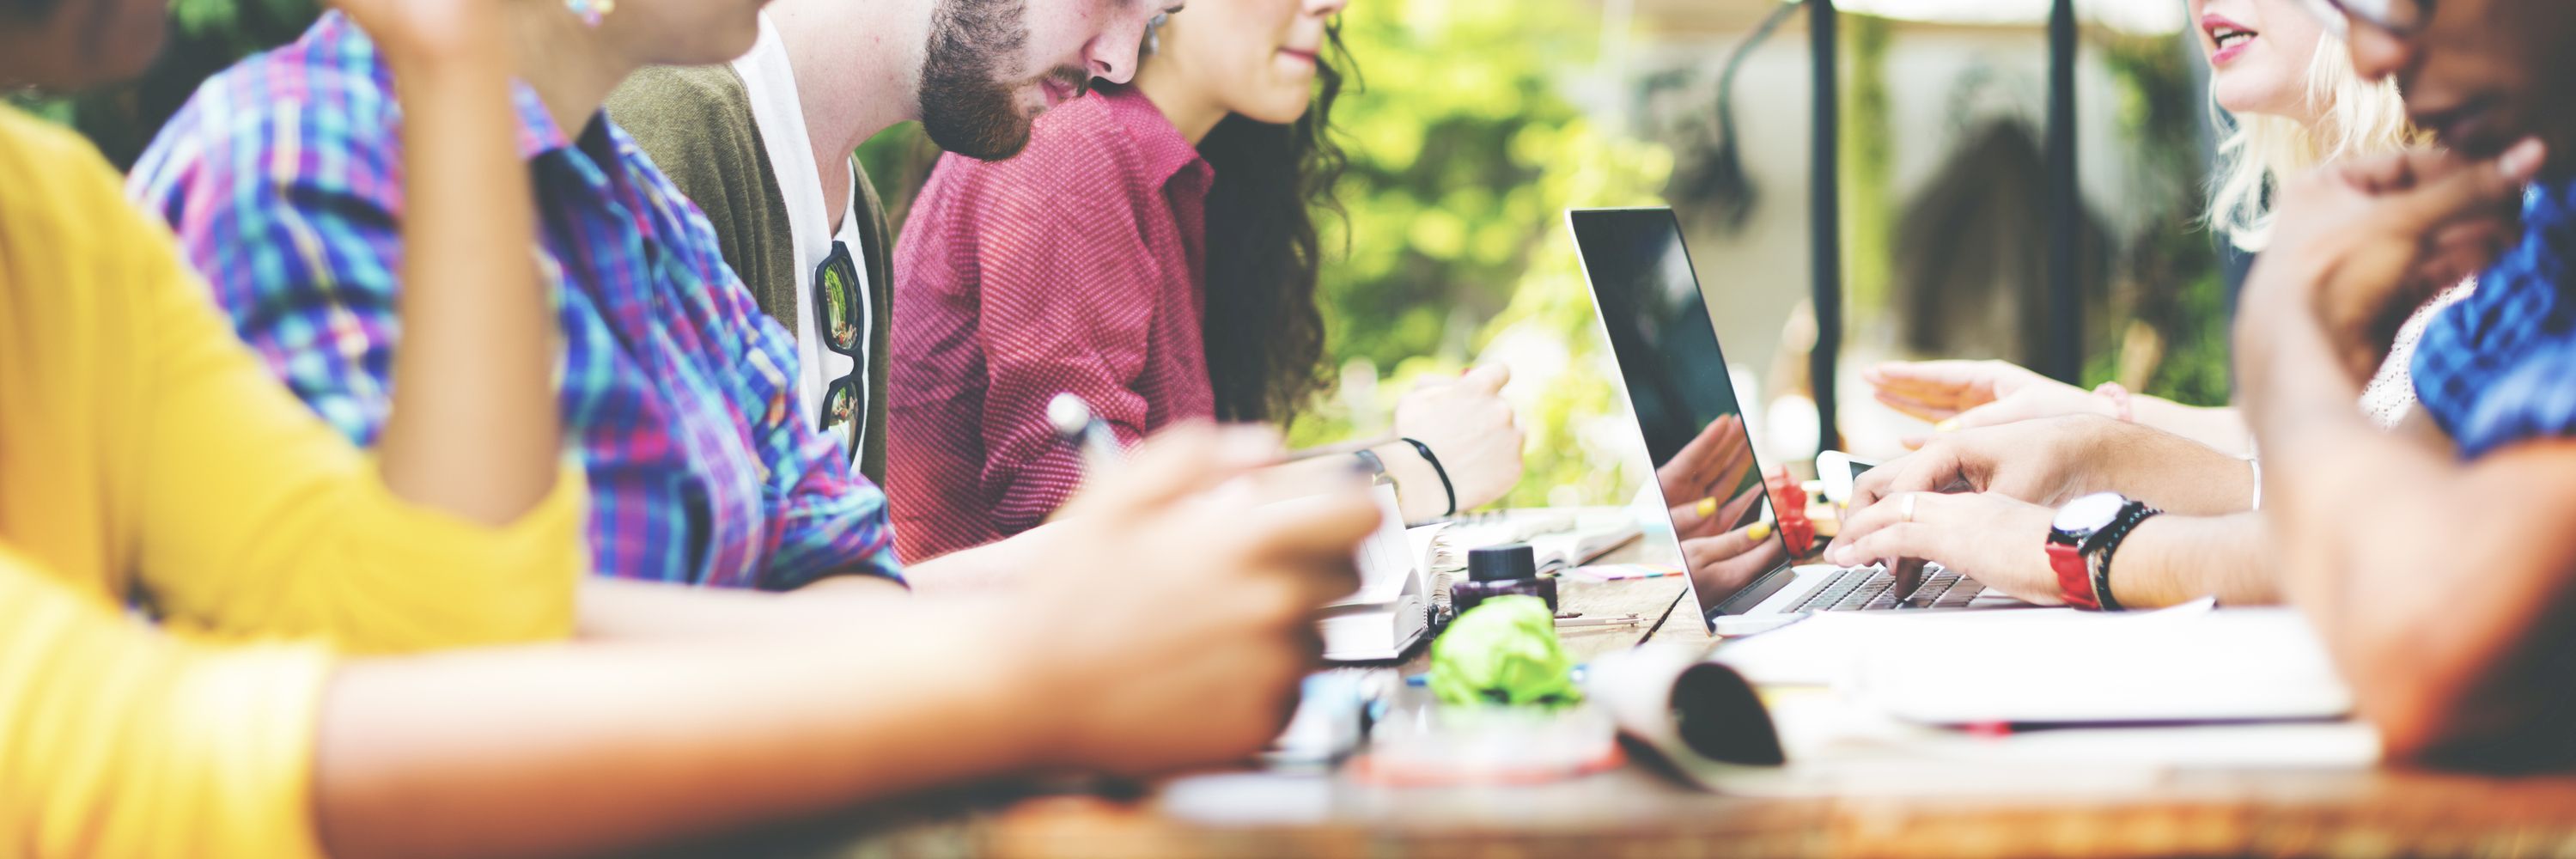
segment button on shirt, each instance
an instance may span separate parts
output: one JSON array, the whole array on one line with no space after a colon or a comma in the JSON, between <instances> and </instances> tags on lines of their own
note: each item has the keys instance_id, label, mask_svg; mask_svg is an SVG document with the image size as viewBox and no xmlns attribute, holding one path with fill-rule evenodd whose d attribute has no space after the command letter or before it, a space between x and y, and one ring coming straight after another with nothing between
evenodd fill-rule
<instances>
[{"instance_id":1,"label":"button on shirt","mask_svg":"<svg viewBox=\"0 0 2576 859\"><path fill-rule=\"evenodd\" d=\"M1215 411L1200 329L1204 313L1204 209L1213 170L1149 100L1131 87L1104 87L1040 116L1024 153L999 163L944 155L913 209L898 244L892 351L901 357L890 369L888 470L905 554L925 559L1033 528L1068 498L1081 480L1078 459L1054 436L1045 407L1060 392L1078 393L1127 445L1175 421L1210 418Z\"/></svg>"},{"instance_id":2,"label":"button on shirt","mask_svg":"<svg viewBox=\"0 0 2576 859\"><path fill-rule=\"evenodd\" d=\"M596 571L604 575L730 587L793 588L835 571L899 576L881 492L850 472L845 449L815 431L796 398L794 344L723 264L712 228L622 132L598 114L578 142L568 140L529 88L516 88L522 143L535 184L540 230L539 263L555 288L564 347L560 401L593 490L589 528ZM396 290L401 261L400 119L389 72L367 36L334 12L293 45L252 58L209 80L164 130L129 179L129 192L171 223L243 338L301 398L343 434L370 445L384 424L397 325Z\"/></svg>"},{"instance_id":3,"label":"button on shirt","mask_svg":"<svg viewBox=\"0 0 2576 859\"><path fill-rule=\"evenodd\" d=\"M2523 240L2477 280L2477 289L2433 319L2417 343L2412 372L2422 408L2454 439L2463 458L2474 458L2523 440L2576 436L2576 283L2567 267L2576 244L2576 179L2537 186L2526 196Z\"/></svg>"}]
</instances>

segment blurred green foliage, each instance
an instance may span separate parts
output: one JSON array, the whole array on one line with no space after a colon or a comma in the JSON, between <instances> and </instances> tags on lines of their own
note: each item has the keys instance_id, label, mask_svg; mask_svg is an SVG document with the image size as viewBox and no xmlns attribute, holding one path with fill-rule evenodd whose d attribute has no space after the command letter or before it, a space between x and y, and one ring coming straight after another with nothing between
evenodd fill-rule
<instances>
[{"instance_id":1,"label":"blurred green foliage","mask_svg":"<svg viewBox=\"0 0 2576 859\"><path fill-rule=\"evenodd\" d=\"M1566 207L1653 205L1673 166L1668 151L1629 139L1586 118L1559 88L1582 77L1597 44L1600 21L1586 5L1545 0L1363 0L1343 13L1343 34L1365 85L1344 99L1334 115L1352 159L1340 193L1350 213L1346 223L1328 225L1330 247L1347 242L1348 255L1324 269L1321 287L1333 359L1345 362L1344 394L1318 406L1293 428L1292 441L1306 443L1381 431L1396 396L1424 377L1455 373L1478 359L1509 362L1518 376L1511 394L1529 434L1528 471L1506 506L1625 503L1641 483L1644 460L1625 415L1561 215ZM1368 397L1347 379L1363 367L1385 378Z\"/></svg>"},{"instance_id":2,"label":"blurred green foliage","mask_svg":"<svg viewBox=\"0 0 2576 859\"><path fill-rule=\"evenodd\" d=\"M2108 36L2093 45L2119 85L2122 98L2116 106L2121 137L2146 184L2121 202L2151 212L2147 227L2131 238L2112 306L2096 314L2099 334L2087 337L2095 352L2086 370L2087 384L2113 379L2139 368L2150 368L2144 392L2192 405L2226 405L2231 397L2230 322L2232 318L2213 234L2201 223L2206 203L2207 154L2200 137L2199 113L2210 108L2207 93L2199 89L2192 65L2202 62L2196 48L2169 38ZM2126 354L2142 347L2156 354Z\"/></svg>"}]
</instances>

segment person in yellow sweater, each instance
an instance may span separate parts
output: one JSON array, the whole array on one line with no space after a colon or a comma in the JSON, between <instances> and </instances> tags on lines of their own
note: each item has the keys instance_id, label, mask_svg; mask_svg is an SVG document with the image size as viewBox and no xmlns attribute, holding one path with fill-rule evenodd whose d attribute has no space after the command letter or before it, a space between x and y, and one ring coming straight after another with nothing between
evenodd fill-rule
<instances>
[{"instance_id":1,"label":"person in yellow sweater","mask_svg":"<svg viewBox=\"0 0 2576 859\"><path fill-rule=\"evenodd\" d=\"M1140 452L1124 474L1076 500L1082 527L1063 529L1048 574L999 593L841 602L583 581L581 469L563 467L549 302L533 262L530 185L512 139L512 59L566 32L564 0L338 0L389 56L414 133L405 146L404 327L390 421L373 455L354 449L284 390L231 334L162 226L122 201L115 173L79 138L0 106L0 853L41 857L540 855L608 850L974 778L1031 770L1147 771L1243 755L1271 736L1313 651L1309 609L1350 589L1353 547L1377 522L1356 486L1271 505L1232 479L1277 456L1277 439L1257 432L1180 431ZM138 72L161 41L162 0L0 0L0 87L78 88Z\"/></svg>"}]
</instances>

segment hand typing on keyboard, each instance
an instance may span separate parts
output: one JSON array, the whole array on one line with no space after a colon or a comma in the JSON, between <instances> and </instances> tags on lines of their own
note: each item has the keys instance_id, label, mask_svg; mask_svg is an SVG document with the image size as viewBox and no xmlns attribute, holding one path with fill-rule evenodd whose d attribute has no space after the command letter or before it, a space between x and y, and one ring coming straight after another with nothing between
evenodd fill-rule
<instances>
[{"instance_id":1,"label":"hand typing on keyboard","mask_svg":"<svg viewBox=\"0 0 2576 859\"><path fill-rule=\"evenodd\" d=\"M1935 565L1921 565L1912 575L1900 575L1888 565L1844 568L1805 600L1791 607L1790 611L1894 610L1967 607L1987 590L1986 585Z\"/></svg>"},{"instance_id":2,"label":"hand typing on keyboard","mask_svg":"<svg viewBox=\"0 0 2576 859\"><path fill-rule=\"evenodd\" d=\"M1827 562L1848 567L1860 567L1897 559L1933 562L1948 572L1970 577L1997 591L2033 603L2053 605L2062 603L2055 577L2048 564L2044 545L2054 510L1991 493L1963 494L1916 493L1910 506L1902 497L1892 497L1851 514L1843 523L1841 533L1824 554ZM1935 573L1924 581L1926 589L1939 579ZM1911 506L1912 521L1903 518Z\"/></svg>"}]
</instances>

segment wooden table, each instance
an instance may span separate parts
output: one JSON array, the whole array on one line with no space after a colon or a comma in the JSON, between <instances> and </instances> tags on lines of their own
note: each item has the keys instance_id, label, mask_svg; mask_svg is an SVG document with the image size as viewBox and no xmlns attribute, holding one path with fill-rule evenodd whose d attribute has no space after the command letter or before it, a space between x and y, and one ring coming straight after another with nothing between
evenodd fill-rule
<instances>
[{"instance_id":1,"label":"wooden table","mask_svg":"<svg viewBox=\"0 0 2576 859\"><path fill-rule=\"evenodd\" d=\"M1178 779L1119 798L1080 794L1034 795L1018 786L970 790L868 809L672 855L839 857L983 855L1005 857L1216 857L1298 855L1388 857L1513 856L1652 857L1781 856L2449 856L2576 855L2576 778L2498 779L2404 771L2346 773L2196 772L2128 792L2072 796L1767 800L1725 797L1694 791L1644 763L1632 763L1618 770L1553 784L1504 788L1390 788L1361 784L1339 773L1245 772ZM1564 608L1592 614L1660 614L1683 595L1679 578L1608 583L1562 582ZM1579 659L1630 646L1705 648L1706 632L1684 606L1655 630L1568 630L1564 640Z\"/></svg>"}]
</instances>

